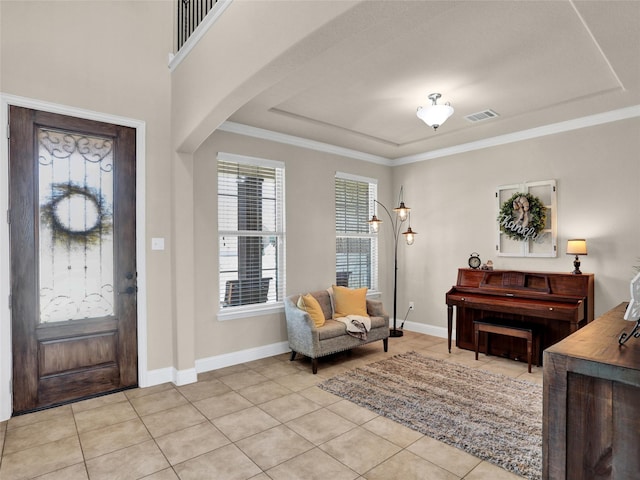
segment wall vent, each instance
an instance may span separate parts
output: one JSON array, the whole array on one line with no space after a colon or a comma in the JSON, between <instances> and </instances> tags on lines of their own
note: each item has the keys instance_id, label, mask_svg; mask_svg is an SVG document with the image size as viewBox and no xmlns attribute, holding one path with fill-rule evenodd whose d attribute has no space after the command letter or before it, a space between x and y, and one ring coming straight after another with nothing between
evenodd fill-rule
<instances>
[{"instance_id":1,"label":"wall vent","mask_svg":"<svg viewBox=\"0 0 640 480\"><path fill-rule=\"evenodd\" d=\"M468 121L473 123L490 119L494 118L500 115L494 111L489 109L483 111L468 115L463 117Z\"/></svg>"}]
</instances>

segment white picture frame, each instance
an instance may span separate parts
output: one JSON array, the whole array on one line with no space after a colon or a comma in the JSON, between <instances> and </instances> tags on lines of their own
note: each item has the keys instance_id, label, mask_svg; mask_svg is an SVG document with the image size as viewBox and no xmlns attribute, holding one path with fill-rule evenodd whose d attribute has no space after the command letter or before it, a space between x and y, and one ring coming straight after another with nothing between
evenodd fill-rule
<instances>
[{"instance_id":1,"label":"white picture frame","mask_svg":"<svg viewBox=\"0 0 640 480\"><path fill-rule=\"evenodd\" d=\"M558 252L557 245L557 186L555 180L546 180L498 186L495 193L496 203L496 213L495 217L496 227L496 252L498 256L505 257L557 257ZM511 219L505 219L501 214L502 206L513 197L516 193L529 194L543 203L546 211L546 218L544 226L541 231L528 236L524 239L515 239L506 234L501 227L508 223Z\"/></svg>"}]
</instances>

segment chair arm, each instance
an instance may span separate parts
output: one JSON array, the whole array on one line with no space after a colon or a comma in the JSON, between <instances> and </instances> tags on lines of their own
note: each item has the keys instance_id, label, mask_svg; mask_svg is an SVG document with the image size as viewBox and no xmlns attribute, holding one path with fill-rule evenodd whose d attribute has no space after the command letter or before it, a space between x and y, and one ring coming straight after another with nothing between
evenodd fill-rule
<instances>
[{"instance_id":1,"label":"chair arm","mask_svg":"<svg viewBox=\"0 0 640 480\"><path fill-rule=\"evenodd\" d=\"M295 351L315 358L314 352L320 352L319 336L318 331L313 321L308 313L298 308L290 298L284 298L285 313L289 344L293 351Z\"/></svg>"},{"instance_id":2,"label":"chair arm","mask_svg":"<svg viewBox=\"0 0 640 480\"><path fill-rule=\"evenodd\" d=\"M384 317L388 320L388 313L384 309L383 303L379 300L367 299L366 301L367 307L367 311L369 316L373 316Z\"/></svg>"}]
</instances>

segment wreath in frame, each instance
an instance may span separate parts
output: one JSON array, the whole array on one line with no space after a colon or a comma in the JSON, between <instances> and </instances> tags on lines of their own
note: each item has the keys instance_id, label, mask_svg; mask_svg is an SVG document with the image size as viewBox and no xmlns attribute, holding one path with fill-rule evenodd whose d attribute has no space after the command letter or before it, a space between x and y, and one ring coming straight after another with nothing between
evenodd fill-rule
<instances>
[{"instance_id":1,"label":"wreath in frame","mask_svg":"<svg viewBox=\"0 0 640 480\"><path fill-rule=\"evenodd\" d=\"M500 231L512 239L522 241L531 240L535 240L540 232L545 228L546 220L546 208L542 202L536 197L528 193L517 192L502 204L497 220L500 226Z\"/></svg>"}]
</instances>

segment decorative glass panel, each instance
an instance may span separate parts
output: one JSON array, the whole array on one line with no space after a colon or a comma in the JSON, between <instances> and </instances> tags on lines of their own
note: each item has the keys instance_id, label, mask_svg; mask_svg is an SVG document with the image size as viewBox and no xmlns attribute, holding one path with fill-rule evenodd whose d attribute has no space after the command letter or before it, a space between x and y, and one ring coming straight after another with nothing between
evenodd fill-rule
<instances>
[{"instance_id":1,"label":"decorative glass panel","mask_svg":"<svg viewBox=\"0 0 640 480\"><path fill-rule=\"evenodd\" d=\"M39 181L39 248L40 322L44 323L101 317L113 315L114 294L113 287L113 139L45 129L38 130Z\"/></svg>"}]
</instances>

